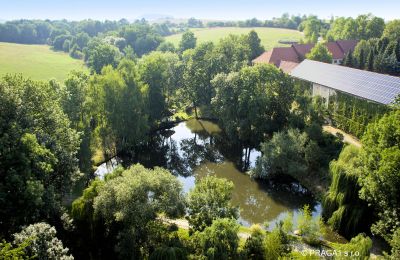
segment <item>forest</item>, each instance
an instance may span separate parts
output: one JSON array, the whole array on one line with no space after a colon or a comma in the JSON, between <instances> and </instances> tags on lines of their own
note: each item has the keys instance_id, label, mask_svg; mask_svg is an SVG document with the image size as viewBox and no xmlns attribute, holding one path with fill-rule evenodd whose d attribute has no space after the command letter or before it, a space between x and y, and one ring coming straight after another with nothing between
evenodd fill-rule
<instances>
[{"instance_id":1,"label":"forest","mask_svg":"<svg viewBox=\"0 0 400 260\"><path fill-rule=\"evenodd\" d=\"M117 21L17 20L0 24L0 41L33 44L47 44L85 62L91 73L72 71L64 82L54 80L36 81L19 74L6 74L0 80L0 259L311 259L320 257L302 254L299 249L351 252L353 259L368 259L377 239L384 245L381 259L400 259L400 99L389 106L372 105L345 95L338 97L336 114L318 97L312 97L309 84L294 79L271 64L252 65L251 61L265 51L255 30L242 36L232 35L215 42L198 43L194 33L186 29L205 26L200 20L192 18L180 25L167 22L158 24L140 20L133 22L124 19ZM221 131L204 146L218 145L222 137L225 145L221 150L229 150L238 159L241 171L258 183L271 186L296 182L321 202L322 217L313 218L313 210L307 203L294 215L292 211L274 223L254 223L248 228L240 224L241 209L233 203L235 185L232 181L212 175L197 179L194 186L187 192L174 170L159 164L147 165L145 150L158 154L156 136L189 119L217 124ZM360 40L355 50L347 55L342 65L398 76L400 69L400 20L387 22L370 14L349 18L339 17L327 22L315 16L284 16L262 22L255 19L238 22L233 26L252 27L261 26L298 29L304 33L304 42L317 42L319 37L328 40L351 39ZM338 127L360 138L361 148L344 143L342 135L332 135L322 130L327 118L333 118ZM128 165L120 165L101 178L95 174L100 165L117 157L129 161ZM330 62L333 56L318 43L307 58ZM184 31L178 47L164 41L163 36ZM330 231L342 235L345 242L330 241L323 236ZM260 151L252 168L250 158L252 150ZM186 220L187 229L173 221ZM230 25L209 22L208 27ZM193 151L199 146L195 138ZM347 259L334 254L334 259ZM209 158L205 148L204 158Z\"/></svg>"}]
</instances>

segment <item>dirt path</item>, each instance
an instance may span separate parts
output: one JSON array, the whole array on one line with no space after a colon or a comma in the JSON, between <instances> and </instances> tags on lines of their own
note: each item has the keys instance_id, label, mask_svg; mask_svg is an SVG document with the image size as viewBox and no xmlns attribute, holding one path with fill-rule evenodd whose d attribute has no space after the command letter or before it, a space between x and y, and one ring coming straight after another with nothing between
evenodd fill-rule
<instances>
[{"instance_id":1,"label":"dirt path","mask_svg":"<svg viewBox=\"0 0 400 260\"><path fill-rule=\"evenodd\" d=\"M344 137L344 142L350 144L351 144L357 147L361 147L362 144L361 143L357 138L339 129L329 125L324 125L323 128L323 130L330 133L334 135L336 135L336 133L341 133Z\"/></svg>"}]
</instances>

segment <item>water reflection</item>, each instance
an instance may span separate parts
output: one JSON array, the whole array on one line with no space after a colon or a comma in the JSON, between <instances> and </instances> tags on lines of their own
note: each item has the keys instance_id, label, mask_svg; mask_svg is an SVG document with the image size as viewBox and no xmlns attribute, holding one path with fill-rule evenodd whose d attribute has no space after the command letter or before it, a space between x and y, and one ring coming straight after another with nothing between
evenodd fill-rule
<instances>
[{"instance_id":1,"label":"water reflection","mask_svg":"<svg viewBox=\"0 0 400 260\"><path fill-rule=\"evenodd\" d=\"M301 186L292 182L276 185L266 185L251 179L245 172L249 167L253 167L256 159L261 154L254 149L248 153L236 143L230 142L223 135L219 126L209 121L197 120L191 120L179 124L172 129L161 131L152 137L146 146L141 147L136 151L115 159L109 166L100 166L96 173L101 176L111 171L119 162L125 167L138 162L147 167L161 166L170 170L182 182L185 193L195 186L195 181L209 175L213 175L230 180L235 184L232 203L240 207L240 223L247 226L256 223L263 223L267 221L271 223L271 227L275 226L274 223L284 218L289 211L294 212L295 220L300 208L307 203L314 209L313 215L320 216L321 206L310 197L301 195Z\"/></svg>"}]
</instances>

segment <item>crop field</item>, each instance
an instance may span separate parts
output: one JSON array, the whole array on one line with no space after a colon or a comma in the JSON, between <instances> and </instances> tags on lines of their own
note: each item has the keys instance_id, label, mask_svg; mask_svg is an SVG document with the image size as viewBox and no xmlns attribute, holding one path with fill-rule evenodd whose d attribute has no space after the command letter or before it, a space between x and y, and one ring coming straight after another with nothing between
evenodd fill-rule
<instances>
[{"instance_id":1,"label":"crop field","mask_svg":"<svg viewBox=\"0 0 400 260\"><path fill-rule=\"evenodd\" d=\"M82 60L72 59L67 53L61 52L56 52L50 49L50 47L46 45L31 45L8 43L0 42L0 77L8 73L20 73L35 80L48 80L54 78L59 81L63 81L71 70L87 70L87 68Z\"/></svg>"},{"instance_id":2,"label":"crop field","mask_svg":"<svg viewBox=\"0 0 400 260\"><path fill-rule=\"evenodd\" d=\"M199 28L191 29L195 34L197 38L197 43L200 43L208 41L217 42L222 38L226 37L230 34L240 35L241 34L247 34L249 31L254 30L256 31L261 40L262 45L268 50L274 47L281 46L285 46L285 44L280 44L279 41L282 40L289 40L293 41L302 38L302 33L298 31L294 30L277 28L268 28L262 27L250 28L228 27L218 27L216 28ZM176 46L178 46L182 34L174 34L166 37L166 41L171 42Z\"/></svg>"}]
</instances>

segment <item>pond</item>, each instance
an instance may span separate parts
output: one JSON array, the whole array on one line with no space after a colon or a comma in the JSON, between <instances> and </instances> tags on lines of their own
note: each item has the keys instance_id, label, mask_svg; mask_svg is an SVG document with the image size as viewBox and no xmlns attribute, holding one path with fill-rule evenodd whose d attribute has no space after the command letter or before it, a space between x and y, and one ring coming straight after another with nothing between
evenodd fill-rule
<instances>
[{"instance_id":1,"label":"pond","mask_svg":"<svg viewBox=\"0 0 400 260\"><path fill-rule=\"evenodd\" d=\"M310 205L315 218L319 217L322 209L320 204L298 183L294 181L282 183L265 183L251 179L245 172L253 167L260 152L253 149L249 155L249 160L245 160L245 151L236 145L229 143L218 126L210 121L198 120L190 120L178 124L173 128L161 131L154 135L148 145L141 148L139 153L134 156L117 157L99 166L96 173L100 177L112 171L117 165L121 164L125 167L138 162L147 167L161 166L170 170L182 182L185 193L195 186L195 181L209 175L214 175L232 181L234 185L232 204L240 207L239 223L245 226L251 226L252 224L269 222L272 229L276 222L285 218L289 211L294 213L294 223L302 207L306 204Z\"/></svg>"}]
</instances>

